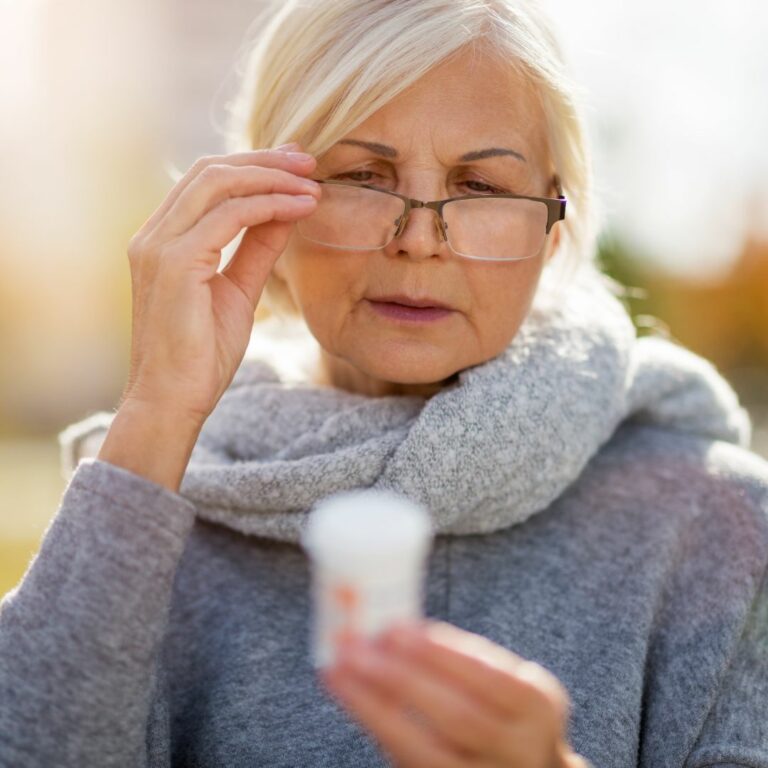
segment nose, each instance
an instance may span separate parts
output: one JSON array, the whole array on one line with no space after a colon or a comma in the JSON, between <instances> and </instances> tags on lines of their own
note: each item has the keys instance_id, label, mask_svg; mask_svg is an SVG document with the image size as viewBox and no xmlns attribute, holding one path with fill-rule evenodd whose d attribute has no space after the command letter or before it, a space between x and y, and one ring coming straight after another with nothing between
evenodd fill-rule
<instances>
[{"instance_id":1,"label":"nose","mask_svg":"<svg viewBox=\"0 0 768 768\"><path fill-rule=\"evenodd\" d=\"M448 249L442 231L438 214L435 210L423 207L420 203L412 203L410 209L404 216L408 217L405 222L398 220L398 232L385 250L388 255L407 255L411 258L419 260L448 254Z\"/></svg>"}]
</instances>

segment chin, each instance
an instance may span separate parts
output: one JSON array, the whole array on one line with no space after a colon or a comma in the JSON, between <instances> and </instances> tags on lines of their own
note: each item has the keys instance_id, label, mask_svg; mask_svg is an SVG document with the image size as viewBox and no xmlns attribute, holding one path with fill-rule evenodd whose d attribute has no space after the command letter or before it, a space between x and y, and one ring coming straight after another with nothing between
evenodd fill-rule
<instances>
[{"instance_id":1,"label":"chin","mask_svg":"<svg viewBox=\"0 0 768 768\"><path fill-rule=\"evenodd\" d=\"M427 348L422 344L404 348L402 344L390 345L383 348L365 350L364 356L354 362L356 368L369 376L378 380L404 385L426 385L440 383L471 363L464 364L446 353L444 349Z\"/></svg>"}]
</instances>

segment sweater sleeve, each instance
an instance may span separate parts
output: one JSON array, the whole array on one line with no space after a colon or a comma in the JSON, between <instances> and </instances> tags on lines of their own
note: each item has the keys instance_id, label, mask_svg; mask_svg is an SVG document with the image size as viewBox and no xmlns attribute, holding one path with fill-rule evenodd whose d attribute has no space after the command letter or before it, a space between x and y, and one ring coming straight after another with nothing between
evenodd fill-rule
<instances>
[{"instance_id":1,"label":"sweater sleeve","mask_svg":"<svg viewBox=\"0 0 768 768\"><path fill-rule=\"evenodd\" d=\"M37 553L19 584L0 601L0 766L78 768L118 766L128 768L148 766L147 731L159 650L166 628L175 573L194 521L195 506L179 495L136 474L97 459L86 459L77 466Z\"/></svg>"},{"instance_id":2,"label":"sweater sleeve","mask_svg":"<svg viewBox=\"0 0 768 768\"><path fill-rule=\"evenodd\" d=\"M764 575L734 655L724 674L715 699L695 746L684 764L684 768L768 768L768 570Z\"/></svg>"}]
</instances>

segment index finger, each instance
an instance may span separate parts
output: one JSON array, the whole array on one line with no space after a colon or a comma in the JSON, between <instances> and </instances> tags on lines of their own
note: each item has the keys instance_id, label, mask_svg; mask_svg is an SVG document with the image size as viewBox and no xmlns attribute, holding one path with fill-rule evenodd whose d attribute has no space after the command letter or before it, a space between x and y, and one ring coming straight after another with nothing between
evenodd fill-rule
<instances>
[{"instance_id":1,"label":"index finger","mask_svg":"<svg viewBox=\"0 0 768 768\"><path fill-rule=\"evenodd\" d=\"M292 151L298 144L294 143L278 148L265 148L224 155L208 155L198 158L179 181L171 188L157 209L145 222L137 232L137 237L143 237L149 235L166 215L180 195L199 174L203 169L212 164L226 164L237 166L256 164L266 167L279 167L286 151Z\"/></svg>"}]
</instances>

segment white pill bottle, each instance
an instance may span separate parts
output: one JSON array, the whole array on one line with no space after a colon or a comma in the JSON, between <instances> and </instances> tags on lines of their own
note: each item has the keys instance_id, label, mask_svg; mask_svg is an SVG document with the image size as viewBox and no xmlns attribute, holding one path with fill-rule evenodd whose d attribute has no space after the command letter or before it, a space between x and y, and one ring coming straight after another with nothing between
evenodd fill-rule
<instances>
[{"instance_id":1,"label":"white pill bottle","mask_svg":"<svg viewBox=\"0 0 768 768\"><path fill-rule=\"evenodd\" d=\"M425 510L404 496L392 492L367 489L337 493L322 500L312 509L301 535L301 543L311 560L313 620L310 625L310 643L314 668L322 667L335 662L338 641L341 635L350 632L372 638L394 621L419 619L423 617L423 603L427 561L434 534L431 518Z\"/></svg>"}]
</instances>

